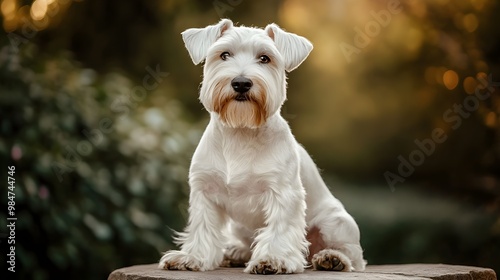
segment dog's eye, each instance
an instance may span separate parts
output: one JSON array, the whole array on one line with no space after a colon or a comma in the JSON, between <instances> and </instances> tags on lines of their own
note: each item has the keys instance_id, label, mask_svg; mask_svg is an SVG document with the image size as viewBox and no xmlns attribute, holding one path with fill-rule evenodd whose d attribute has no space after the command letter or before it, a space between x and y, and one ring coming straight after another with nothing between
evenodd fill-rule
<instances>
[{"instance_id":1,"label":"dog's eye","mask_svg":"<svg viewBox=\"0 0 500 280\"><path fill-rule=\"evenodd\" d=\"M269 57L266 55L262 55L259 57L260 63L265 64L269 63L271 61Z\"/></svg>"},{"instance_id":2,"label":"dog's eye","mask_svg":"<svg viewBox=\"0 0 500 280\"><path fill-rule=\"evenodd\" d=\"M220 56L222 60L226 60L230 55L229 52L222 52Z\"/></svg>"}]
</instances>

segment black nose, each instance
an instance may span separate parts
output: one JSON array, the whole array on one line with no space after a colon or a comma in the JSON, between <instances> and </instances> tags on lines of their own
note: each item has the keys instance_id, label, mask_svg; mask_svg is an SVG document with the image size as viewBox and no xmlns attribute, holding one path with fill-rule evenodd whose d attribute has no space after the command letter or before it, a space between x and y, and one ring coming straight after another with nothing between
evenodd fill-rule
<instances>
[{"instance_id":1,"label":"black nose","mask_svg":"<svg viewBox=\"0 0 500 280\"><path fill-rule=\"evenodd\" d=\"M244 93L248 91L252 86L253 84L251 80L247 78L240 76L235 78L231 81L231 85L236 92L240 93Z\"/></svg>"}]
</instances>

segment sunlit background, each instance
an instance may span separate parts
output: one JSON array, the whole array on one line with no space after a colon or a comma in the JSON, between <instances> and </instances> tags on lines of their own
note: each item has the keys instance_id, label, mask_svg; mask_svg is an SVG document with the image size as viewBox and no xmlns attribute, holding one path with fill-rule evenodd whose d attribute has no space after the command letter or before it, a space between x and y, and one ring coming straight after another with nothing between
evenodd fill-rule
<instances>
[{"instance_id":1,"label":"sunlit background","mask_svg":"<svg viewBox=\"0 0 500 280\"><path fill-rule=\"evenodd\" d=\"M314 45L314 50L301 67L289 74L288 99L282 111L297 138L313 156L332 190L358 222L362 232L362 244L369 264L402 263L447 263L490 267L500 272L500 81L500 2L493 0L454 1L450 0L305 1L293 0L270 1L228 0L202 1L140 1L2 0L0 5L3 34L0 38L0 156L2 175L0 229L3 264L7 253L7 166L16 166L16 276L20 279L53 279L55 275L75 279L105 279L111 271L120 267L157 261L162 251L173 248L171 230L180 230L185 226L188 189L187 174L190 158L208 120L208 115L196 98L203 68L192 65L179 33L190 27L204 27L226 16L239 24L262 27L274 21L288 31L307 37Z\"/></svg>"}]
</instances>

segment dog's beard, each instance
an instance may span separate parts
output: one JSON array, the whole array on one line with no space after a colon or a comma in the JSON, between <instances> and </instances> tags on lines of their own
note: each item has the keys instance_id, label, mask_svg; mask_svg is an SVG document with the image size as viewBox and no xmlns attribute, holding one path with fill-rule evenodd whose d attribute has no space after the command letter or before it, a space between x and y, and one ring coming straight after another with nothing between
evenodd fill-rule
<instances>
[{"instance_id":1,"label":"dog's beard","mask_svg":"<svg viewBox=\"0 0 500 280\"><path fill-rule=\"evenodd\" d=\"M248 92L246 96L246 100L236 100L237 93L232 92L229 94L224 92L224 88L228 84L220 83L215 86L214 103L214 110L219 116L222 122L226 125L232 128L257 128L263 124L267 118L266 101L266 95L262 92Z\"/></svg>"},{"instance_id":2,"label":"dog's beard","mask_svg":"<svg viewBox=\"0 0 500 280\"><path fill-rule=\"evenodd\" d=\"M220 109L217 113L218 113L223 123L230 127L235 128L258 128L265 120L265 111L262 105L258 101L254 101L251 99L247 101L237 101L231 98L229 100L222 102Z\"/></svg>"}]
</instances>

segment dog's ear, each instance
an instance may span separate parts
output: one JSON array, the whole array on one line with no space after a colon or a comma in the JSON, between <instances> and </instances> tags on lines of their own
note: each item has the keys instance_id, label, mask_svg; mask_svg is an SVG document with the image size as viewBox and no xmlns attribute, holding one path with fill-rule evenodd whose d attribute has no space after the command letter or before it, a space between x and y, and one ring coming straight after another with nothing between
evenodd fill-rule
<instances>
[{"instance_id":1,"label":"dog's ear","mask_svg":"<svg viewBox=\"0 0 500 280\"><path fill-rule=\"evenodd\" d=\"M228 19L222 19L219 23L202 28L194 28L188 29L181 33L183 40L193 62L196 65L202 62L206 58L209 47L219 38L220 38L225 31L233 26L233 22Z\"/></svg>"},{"instance_id":2,"label":"dog's ear","mask_svg":"<svg viewBox=\"0 0 500 280\"><path fill-rule=\"evenodd\" d=\"M307 57L312 50L313 46L307 39L301 36L291 33L287 32L283 30L276 24L273 23L266 26L265 30L269 37L273 39L278 49L284 58L285 66L286 71L290 72L299 66Z\"/></svg>"}]
</instances>

